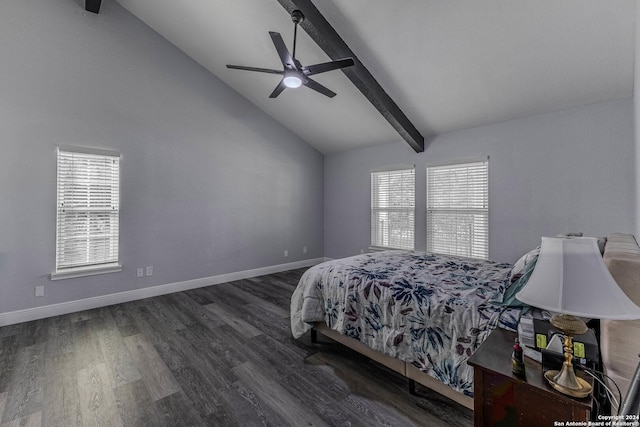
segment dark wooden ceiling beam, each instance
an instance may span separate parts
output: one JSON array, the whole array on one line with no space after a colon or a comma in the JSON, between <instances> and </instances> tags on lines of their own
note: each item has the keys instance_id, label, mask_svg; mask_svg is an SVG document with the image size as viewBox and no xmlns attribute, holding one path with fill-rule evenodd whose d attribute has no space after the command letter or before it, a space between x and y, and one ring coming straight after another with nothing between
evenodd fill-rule
<instances>
[{"instance_id":1,"label":"dark wooden ceiling beam","mask_svg":"<svg viewBox=\"0 0 640 427\"><path fill-rule=\"evenodd\" d=\"M85 0L85 10L98 14L100 9L101 3L102 0Z\"/></svg>"},{"instance_id":2,"label":"dark wooden ceiling beam","mask_svg":"<svg viewBox=\"0 0 640 427\"><path fill-rule=\"evenodd\" d=\"M310 0L277 0L290 14L294 10L299 9L304 15L305 19L300 25L321 48L333 60L349 57L354 58L355 66L342 69L344 73L412 148L417 152L424 152L424 138L395 102L391 98L362 63Z\"/></svg>"}]
</instances>

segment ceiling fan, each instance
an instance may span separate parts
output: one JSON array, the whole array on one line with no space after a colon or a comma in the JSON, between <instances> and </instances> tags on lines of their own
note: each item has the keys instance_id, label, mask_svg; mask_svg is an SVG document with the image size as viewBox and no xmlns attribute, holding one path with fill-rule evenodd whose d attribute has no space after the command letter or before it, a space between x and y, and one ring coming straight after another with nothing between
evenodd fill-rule
<instances>
[{"instance_id":1,"label":"ceiling fan","mask_svg":"<svg viewBox=\"0 0 640 427\"><path fill-rule=\"evenodd\" d=\"M283 70L279 70L251 67L236 65L227 65L227 68L283 75L282 79L270 95L269 98L275 98L286 88L297 88L303 85L320 93L331 98L337 94L309 77L310 76L342 68L353 66L355 61L351 58L346 58L314 65L304 66L295 58L296 50L297 29L298 25L304 20L304 16L300 10L294 10L291 15L294 27L293 54L290 54L280 34L276 32L269 32L277 52L283 65Z\"/></svg>"}]
</instances>

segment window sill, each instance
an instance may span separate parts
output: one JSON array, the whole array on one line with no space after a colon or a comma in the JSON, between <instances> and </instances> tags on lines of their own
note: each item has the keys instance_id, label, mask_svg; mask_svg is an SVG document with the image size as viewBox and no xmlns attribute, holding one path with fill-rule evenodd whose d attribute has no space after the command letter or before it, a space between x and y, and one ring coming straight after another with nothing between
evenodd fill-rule
<instances>
[{"instance_id":1,"label":"window sill","mask_svg":"<svg viewBox=\"0 0 640 427\"><path fill-rule=\"evenodd\" d=\"M102 266L94 267L82 267L70 269L66 269L61 271L51 273L50 280L54 281L59 280L74 278L118 272L122 271L122 265L118 264L111 264Z\"/></svg>"},{"instance_id":2,"label":"window sill","mask_svg":"<svg viewBox=\"0 0 640 427\"><path fill-rule=\"evenodd\" d=\"M411 251L414 251L414 249L407 249L390 247L374 246L370 246L368 249L369 252L377 252L391 250Z\"/></svg>"}]
</instances>

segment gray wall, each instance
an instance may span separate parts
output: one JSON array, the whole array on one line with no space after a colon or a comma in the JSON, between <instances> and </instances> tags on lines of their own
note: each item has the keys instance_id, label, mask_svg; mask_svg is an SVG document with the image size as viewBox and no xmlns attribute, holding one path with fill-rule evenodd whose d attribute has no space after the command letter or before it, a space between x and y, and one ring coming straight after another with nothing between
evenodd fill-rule
<instances>
[{"instance_id":1,"label":"gray wall","mask_svg":"<svg viewBox=\"0 0 640 427\"><path fill-rule=\"evenodd\" d=\"M485 155L489 155L490 258L513 263L527 250L538 245L541 236L577 231L596 236L618 231L635 232L635 180L633 100L629 98L443 134L431 141L424 153L415 154L404 141L332 155L325 158L325 256L335 258L356 254L369 247L370 170L387 165L416 164L416 250L426 250L425 181L425 165L430 162L457 161Z\"/></svg>"},{"instance_id":2,"label":"gray wall","mask_svg":"<svg viewBox=\"0 0 640 427\"><path fill-rule=\"evenodd\" d=\"M253 106L111 0L104 0L99 16L87 12L74 0L5 0L0 3L0 277L0 313L170 283L323 257L323 158L321 154ZM55 148L58 144L97 147L122 152L121 260L125 270L119 273L50 282L49 273L54 269L56 168ZM136 279L136 267L154 266L154 276ZM33 298L35 285L45 285L45 298Z\"/></svg>"}]
</instances>

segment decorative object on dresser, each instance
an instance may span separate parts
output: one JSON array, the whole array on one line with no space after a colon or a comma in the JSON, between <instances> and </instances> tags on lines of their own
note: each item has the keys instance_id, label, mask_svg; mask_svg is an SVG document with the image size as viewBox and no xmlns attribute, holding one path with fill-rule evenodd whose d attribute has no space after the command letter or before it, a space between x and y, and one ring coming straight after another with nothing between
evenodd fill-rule
<instances>
[{"instance_id":1,"label":"decorative object on dresser","mask_svg":"<svg viewBox=\"0 0 640 427\"><path fill-rule=\"evenodd\" d=\"M557 391L576 397L586 397L591 391L592 387L586 382L576 377L572 363L573 353L573 336L587 332L587 327L584 321L576 316L587 318L628 320L640 318L640 308L633 303L620 288L605 265L596 238L557 238L543 237L540 252L537 263L527 284L516 296L521 302L556 313L549 321L556 329L564 334L564 362L560 371L548 370L544 376Z\"/></svg>"}]
</instances>

